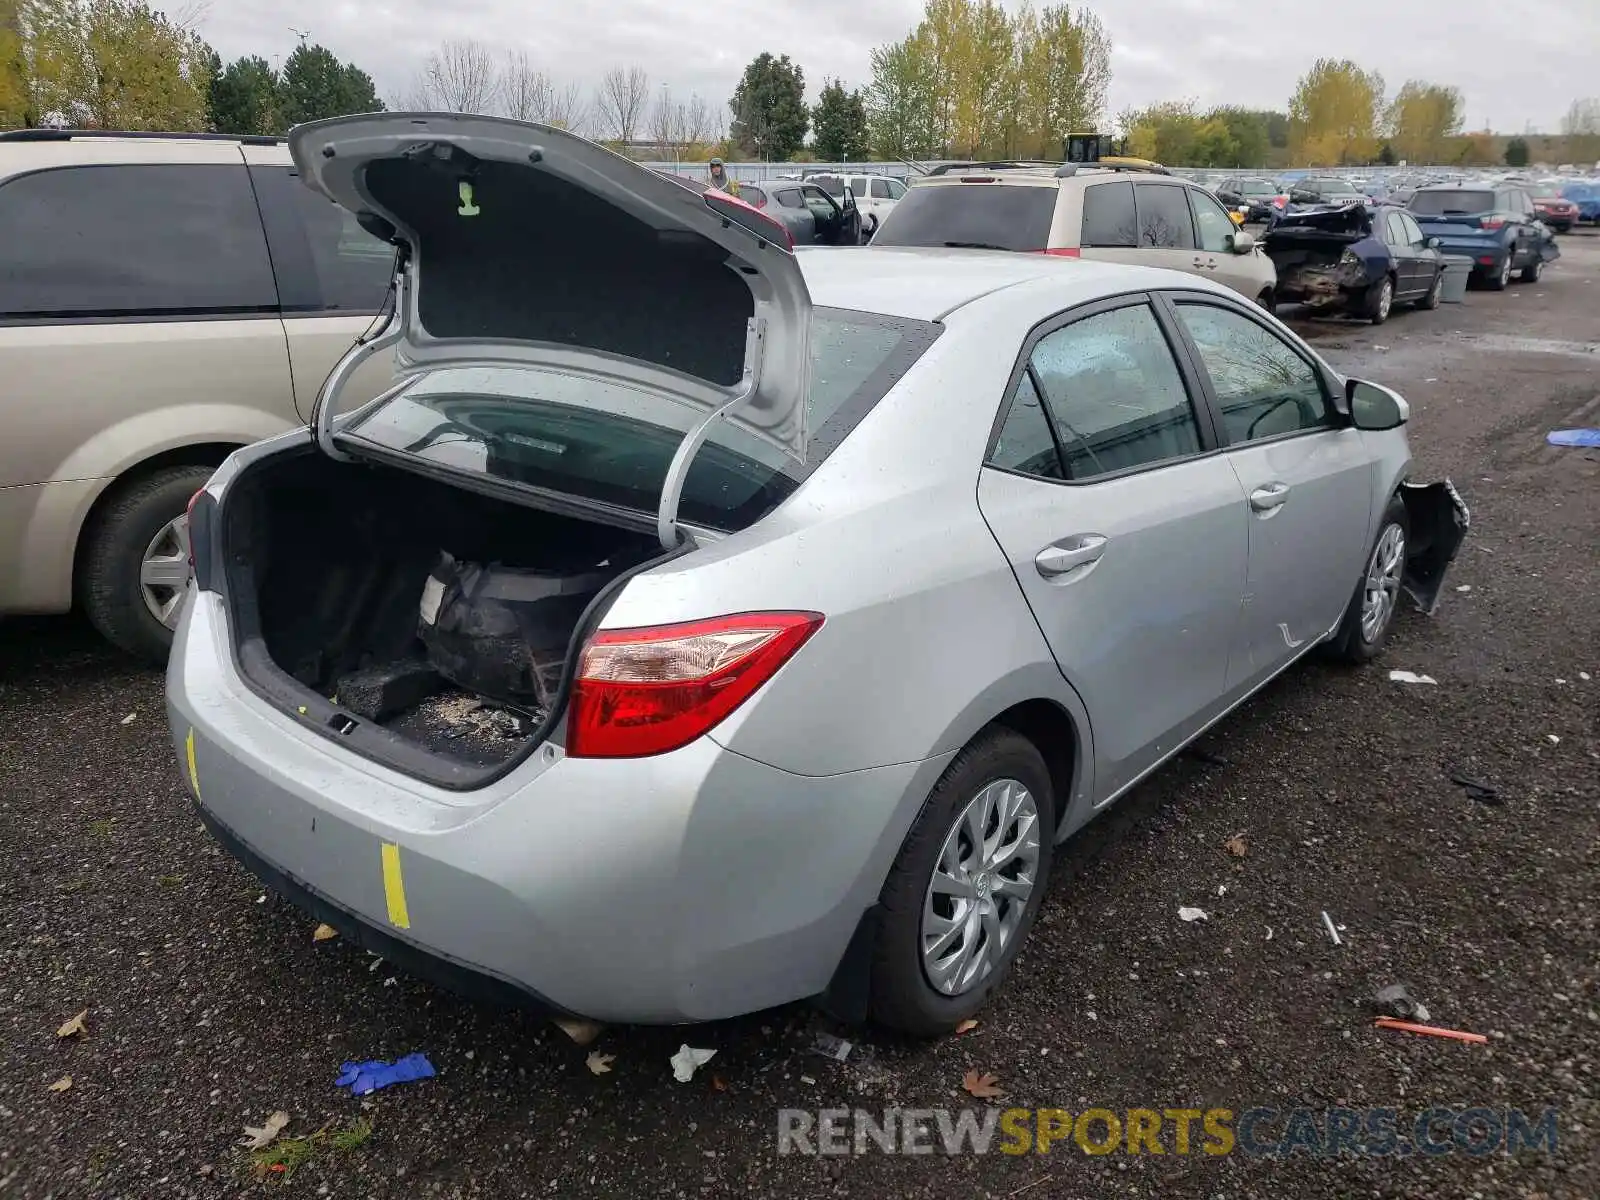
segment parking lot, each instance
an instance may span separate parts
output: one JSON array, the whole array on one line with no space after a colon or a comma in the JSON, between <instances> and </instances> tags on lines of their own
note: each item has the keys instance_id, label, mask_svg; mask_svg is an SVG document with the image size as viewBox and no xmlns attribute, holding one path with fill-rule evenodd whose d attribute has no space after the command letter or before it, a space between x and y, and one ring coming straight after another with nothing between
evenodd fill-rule
<instances>
[{"instance_id":1,"label":"parking lot","mask_svg":"<svg viewBox=\"0 0 1600 1200\"><path fill-rule=\"evenodd\" d=\"M1372 326L1341 319L1296 325L1341 370L1398 388L1410 402L1418 478L1452 477L1472 511L1472 527L1435 618L1406 612L1382 661L1355 672L1310 662L1273 685L1067 845L1038 926L1010 982L971 1032L923 1046L840 1029L802 1005L691 1029L608 1029L587 1049L532 1015L466 1003L337 940L312 942L313 922L264 890L200 829L167 741L160 674L131 667L75 619L16 620L0 632L0 1196L858 1196L1593 1197L1600 1194L1600 731L1600 563L1596 525L1600 451L1548 447L1547 430L1600 424L1600 233L1563 237L1563 256L1541 280ZM1559 1108L1557 1152L1373 1159L1086 1155L1068 1141L1047 1155L809 1157L776 1153L779 1109L960 1107L971 1069L996 1076L1007 1106L1142 1108ZM253 1179L239 1136L278 1109L291 1115L290 1135L371 1123L342 1150L319 1142L299 1170ZM439 1076L357 1101L332 1086L342 1061L396 1057L426 1052ZM1488 1035L1480 1046L1372 1028L1374 990L1404 980L1438 1025ZM668 1059L683 1042L717 1054L689 1083L675 1083ZM819 1031L860 1039L842 1063L813 1051ZM57 1027L86 1008L87 1034L58 1039ZM1492 787L1497 803L1472 798L1452 775ZM590 1049L613 1057L609 1074L585 1069ZM1391 682L1391 668L1432 677L1433 685ZM1180 922L1179 906L1203 907L1207 920ZM1344 930L1336 947L1322 913Z\"/></svg>"}]
</instances>

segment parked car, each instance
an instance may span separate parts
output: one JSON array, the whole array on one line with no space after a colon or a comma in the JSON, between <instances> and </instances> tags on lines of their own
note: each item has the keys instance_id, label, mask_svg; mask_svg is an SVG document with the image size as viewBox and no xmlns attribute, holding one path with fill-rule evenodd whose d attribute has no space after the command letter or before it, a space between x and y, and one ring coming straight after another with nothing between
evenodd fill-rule
<instances>
[{"instance_id":1,"label":"parked car","mask_svg":"<svg viewBox=\"0 0 1600 1200\"><path fill-rule=\"evenodd\" d=\"M1215 279L1252 300L1270 303L1276 278L1271 262L1260 253L1251 234L1238 229L1221 203L1205 189L1172 175L1069 166L1015 169L970 167L958 173L918 179L880 228L873 245L993 249L1165 267Z\"/></svg>"},{"instance_id":2,"label":"parked car","mask_svg":"<svg viewBox=\"0 0 1600 1200\"><path fill-rule=\"evenodd\" d=\"M1290 186L1288 193L1288 202L1290 206L1309 205L1342 205L1358 201L1365 203L1368 199L1363 191L1348 180L1337 177L1308 176L1297 181Z\"/></svg>"},{"instance_id":3,"label":"parked car","mask_svg":"<svg viewBox=\"0 0 1600 1200\"><path fill-rule=\"evenodd\" d=\"M837 200L823 186L808 181L803 183L773 183L766 186L770 200L762 210L786 227L796 245L859 245L863 239L862 216L852 191L843 187Z\"/></svg>"},{"instance_id":4,"label":"parked car","mask_svg":"<svg viewBox=\"0 0 1600 1200\"><path fill-rule=\"evenodd\" d=\"M234 448L303 423L324 376L382 309L393 273L394 249L361 228L356 218L299 185L281 139L31 129L0 134L0 359L6 366L0 413L0 614L60 613L76 605L110 642L151 662L164 662L188 575L187 500ZM391 378L383 363L371 363L349 395L376 394Z\"/></svg>"},{"instance_id":5,"label":"parked car","mask_svg":"<svg viewBox=\"0 0 1600 1200\"><path fill-rule=\"evenodd\" d=\"M1538 218L1556 233L1569 233L1581 217L1578 204L1563 196L1560 183L1529 184L1527 190Z\"/></svg>"},{"instance_id":6,"label":"parked car","mask_svg":"<svg viewBox=\"0 0 1600 1200\"><path fill-rule=\"evenodd\" d=\"M1546 263L1558 257L1560 252L1550 231L1542 225L1527 193L1517 186L1489 186L1464 182L1419 188L1407 208L1426 234L1438 239L1444 254L1474 258L1474 276L1495 290L1504 289L1517 271L1524 282L1537 282Z\"/></svg>"},{"instance_id":7,"label":"parked car","mask_svg":"<svg viewBox=\"0 0 1600 1200\"><path fill-rule=\"evenodd\" d=\"M1600 222L1600 183L1572 182L1562 186L1561 193L1564 198L1574 203L1578 209L1578 222Z\"/></svg>"},{"instance_id":8,"label":"parked car","mask_svg":"<svg viewBox=\"0 0 1600 1200\"><path fill-rule=\"evenodd\" d=\"M1264 235L1263 244L1277 271L1277 300L1301 302L1316 309L1343 309L1379 325L1388 319L1394 304L1413 302L1426 309L1438 308L1442 296L1443 258L1438 249L1438 239L1426 236L1407 212L1390 208L1370 209L1359 202L1335 209L1310 210L1283 216Z\"/></svg>"},{"instance_id":9,"label":"parked car","mask_svg":"<svg viewBox=\"0 0 1600 1200\"><path fill-rule=\"evenodd\" d=\"M1257 223L1269 220L1274 210L1273 200L1281 193L1277 184L1266 178L1237 178L1224 181L1217 186L1215 194L1226 205L1243 212L1247 222Z\"/></svg>"},{"instance_id":10,"label":"parked car","mask_svg":"<svg viewBox=\"0 0 1600 1200\"><path fill-rule=\"evenodd\" d=\"M181 772L216 838L277 892L391 962L577 1015L637 1023L709 1020L806 997L918 1036L949 1032L1005 980L1039 909L1056 844L1318 644L1356 663L1380 654L1405 588L1431 607L1467 520L1447 483L1411 487L1405 401L1385 387L1340 378L1293 332L1211 280L1146 268L1021 255L869 247L852 254L789 253L769 217L714 193L694 193L566 132L483 117L378 113L297 127L290 142L304 181L406 246L395 320L342 361L314 427L233 453L193 504L194 585L168 671L168 714ZM369 356L394 352L407 373L382 399L338 420L339 379ZM475 695L511 720L509 736L472 736ZM576 220L527 221L531 204L558 197ZM480 198L470 224L458 217L457 182L469 175ZM418 716L433 688L448 726Z\"/></svg>"},{"instance_id":11,"label":"parked car","mask_svg":"<svg viewBox=\"0 0 1600 1200\"><path fill-rule=\"evenodd\" d=\"M879 225L907 190L905 184L888 176L860 174L837 175L833 174L816 174L807 177L807 182L820 186L837 201L842 199L844 188L849 188L861 213L863 233L867 239L874 235Z\"/></svg>"}]
</instances>

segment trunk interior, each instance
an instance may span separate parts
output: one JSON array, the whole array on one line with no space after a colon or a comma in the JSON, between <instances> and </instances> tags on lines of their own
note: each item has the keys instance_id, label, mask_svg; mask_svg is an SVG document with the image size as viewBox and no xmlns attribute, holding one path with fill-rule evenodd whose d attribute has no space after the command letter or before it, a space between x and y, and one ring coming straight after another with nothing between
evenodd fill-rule
<instances>
[{"instance_id":1,"label":"trunk interior","mask_svg":"<svg viewBox=\"0 0 1600 1200\"><path fill-rule=\"evenodd\" d=\"M222 507L220 539L239 665L256 689L356 751L448 787L482 786L543 740L558 722L565 700L566 666L581 628L591 623L621 575L663 553L656 539L639 532L517 505L383 465L337 462L310 450L277 456L244 471L228 490Z\"/></svg>"}]
</instances>

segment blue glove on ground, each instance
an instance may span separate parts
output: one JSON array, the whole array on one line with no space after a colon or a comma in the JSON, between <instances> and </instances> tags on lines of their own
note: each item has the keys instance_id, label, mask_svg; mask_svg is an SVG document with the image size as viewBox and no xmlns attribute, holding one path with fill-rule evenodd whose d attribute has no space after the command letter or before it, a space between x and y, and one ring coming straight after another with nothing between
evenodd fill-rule
<instances>
[{"instance_id":1,"label":"blue glove on ground","mask_svg":"<svg viewBox=\"0 0 1600 1200\"><path fill-rule=\"evenodd\" d=\"M434 1077L435 1071L425 1054L414 1053L403 1057L392 1063L382 1060L343 1063L340 1074L335 1082L335 1087L349 1087L352 1096L362 1096L391 1085Z\"/></svg>"}]
</instances>

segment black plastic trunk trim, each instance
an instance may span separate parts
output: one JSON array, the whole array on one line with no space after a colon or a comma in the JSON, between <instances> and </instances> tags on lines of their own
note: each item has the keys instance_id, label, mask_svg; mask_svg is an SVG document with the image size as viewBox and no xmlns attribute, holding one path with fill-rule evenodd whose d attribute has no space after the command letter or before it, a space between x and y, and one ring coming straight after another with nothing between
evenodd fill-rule
<instances>
[{"instance_id":1,"label":"black plastic trunk trim","mask_svg":"<svg viewBox=\"0 0 1600 1200\"><path fill-rule=\"evenodd\" d=\"M240 556L228 555L221 577L228 583L220 592L229 618L229 647L240 678L255 695L283 711L302 720L307 728L357 755L442 789L458 792L476 791L502 779L561 732L581 650L623 587L638 574L689 553L698 547L687 539L676 548L629 568L610 581L586 607L569 642L556 698L544 722L530 735L525 746L499 764L479 767L426 749L375 723L356 716L290 676L271 657L262 634L254 567ZM247 467L228 486L236 494L244 481L281 457L275 454ZM212 537L226 551L225 508L229 496L225 491ZM329 722L342 717L356 724L347 732L337 732ZM297 447L288 454L316 453L312 448ZM523 507L537 508L522 496Z\"/></svg>"}]
</instances>

